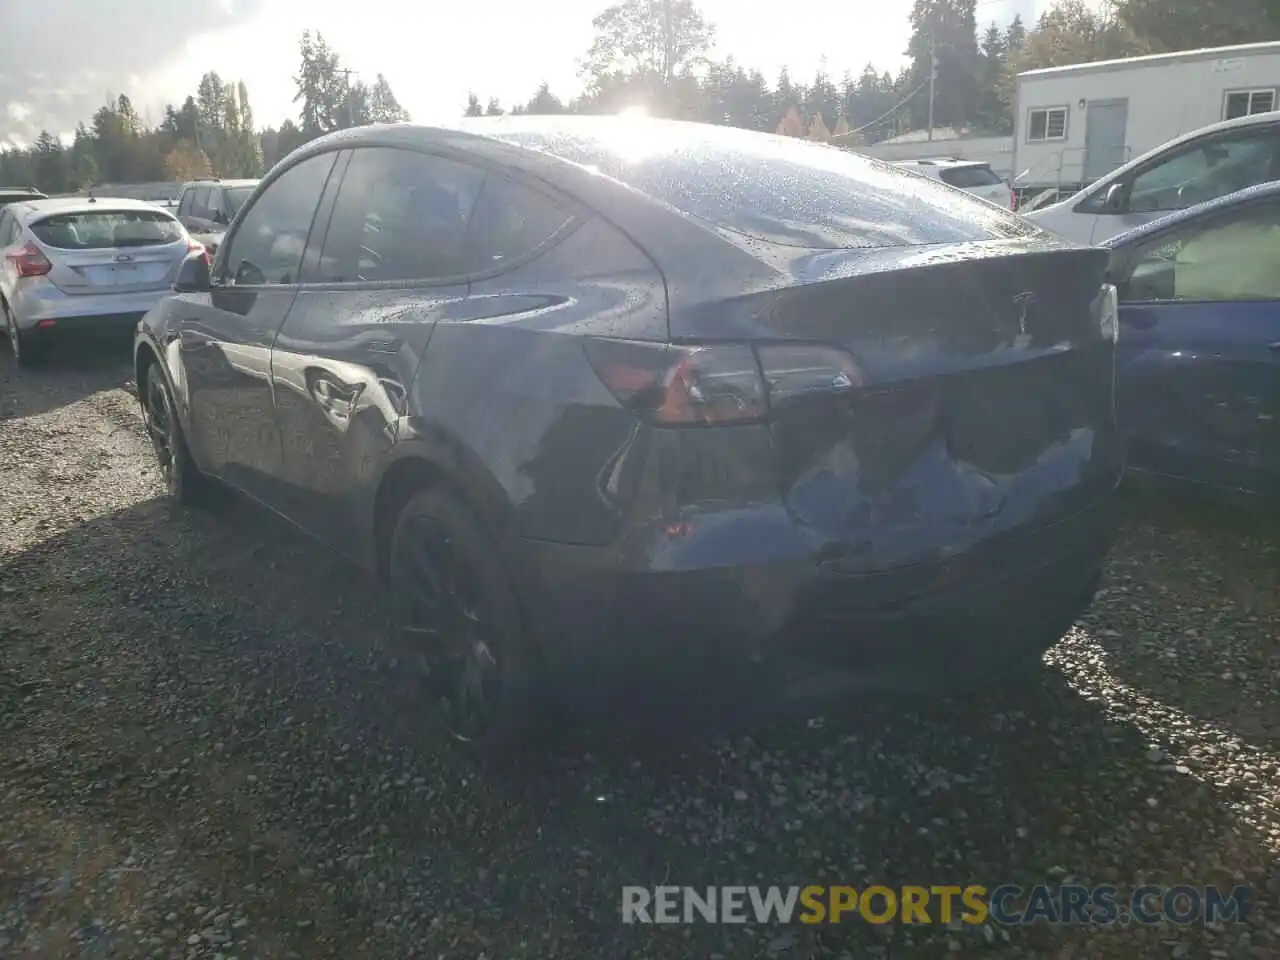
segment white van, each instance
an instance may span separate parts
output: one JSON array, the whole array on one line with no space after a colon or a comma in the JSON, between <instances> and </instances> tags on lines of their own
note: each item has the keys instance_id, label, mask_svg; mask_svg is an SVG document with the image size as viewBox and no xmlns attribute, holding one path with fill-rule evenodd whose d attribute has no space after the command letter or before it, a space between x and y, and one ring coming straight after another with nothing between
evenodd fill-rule
<instances>
[{"instance_id":1,"label":"white van","mask_svg":"<svg viewBox=\"0 0 1280 960\"><path fill-rule=\"evenodd\" d=\"M951 158L937 158L895 161L891 161L894 166L906 168L930 178L939 180L1008 209L1013 208L1013 193L1008 183L995 173L989 163Z\"/></svg>"},{"instance_id":2,"label":"white van","mask_svg":"<svg viewBox=\"0 0 1280 960\"><path fill-rule=\"evenodd\" d=\"M1025 212L1025 216L1045 229L1074 242L1093 246L1166 214L1261 183L1280 179L1280 112L1259 113L1214 124L1176 138L1116 169L1064 201Z\"/></svg>"}]
</instances>

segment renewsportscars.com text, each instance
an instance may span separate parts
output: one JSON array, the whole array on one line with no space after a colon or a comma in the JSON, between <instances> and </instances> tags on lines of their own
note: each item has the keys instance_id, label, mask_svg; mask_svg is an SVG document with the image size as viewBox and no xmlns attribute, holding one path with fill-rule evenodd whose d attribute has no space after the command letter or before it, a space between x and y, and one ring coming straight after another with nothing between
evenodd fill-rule
<instances>
[{"instance_id":1,"label":"renewsportscars.com text","mask_svg":"<svg viewBox=\"0 0 1280 960\"><path fill-rule=\"evenodd\" d=\"M899 888L809 885L788 887L730 886L696 888L676 886L622 888L622 918L625 923L691 924L700 923L816 924L849 922L921 924L949 923L1019 925L1041 921L1056 924L1155 924L1165 922L1183 925L1199 922L1236 922L1244 919L1252 902L1252 890L1238 886L1227 892L1215 887L1175 886L1140 886L1123 898L1116 886L1037 885L1027 888L1007 884L990 889L980 885L903 886Z\"/></svg>"}]
</instances>

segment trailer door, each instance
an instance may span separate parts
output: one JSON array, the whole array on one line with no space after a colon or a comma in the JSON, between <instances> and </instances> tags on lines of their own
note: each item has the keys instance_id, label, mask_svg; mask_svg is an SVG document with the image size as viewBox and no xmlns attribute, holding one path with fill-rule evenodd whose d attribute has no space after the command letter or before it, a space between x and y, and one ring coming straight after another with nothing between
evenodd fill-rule
<instances>
[{"instance_id":1,"label":"trailer door","mask_svg":"<svg viewBox=\"0 0 1280 960\"><path fill-rule=\"evenodd\" d=\"M1127 98L1088 101L1086 116L1086 142L1083 176L1087 183L1098 179L1127 162L1127 145L1126 141L1128 109L1129 102Z\"/></svg>"}]
</instances>

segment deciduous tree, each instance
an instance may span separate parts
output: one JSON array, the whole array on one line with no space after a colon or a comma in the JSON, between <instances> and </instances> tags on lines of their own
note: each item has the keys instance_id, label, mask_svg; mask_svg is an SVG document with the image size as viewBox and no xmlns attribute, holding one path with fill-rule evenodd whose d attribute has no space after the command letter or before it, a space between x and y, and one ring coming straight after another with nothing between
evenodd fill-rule
<instances>
[{"instance_id":1,"label":"deciduous tree","mask_svg":"<svg viewBox=\"0 0 1280 960\"><path fill-rule=\"evenodd\" d=\"M705 63L714 39L714 31L691 0L622 0L606 9L592 20L595 36L581 69L597 89L604 78L617 74L636 79L649 92L651 109L662 111L668 106L668 92L677 76Z\"/></svg>"},{"instance_id":2,"label":"deciduous tree","mask_svg":"<svg viewBox=\"0 0 1280 960\"><path fill-rule=\"evenodd\" d=\"M182 139L169 151L164 160L165 175L169 180L186 181L211 175L212 168L208 157L189 140Z\"/></svg>"}]
</instances>

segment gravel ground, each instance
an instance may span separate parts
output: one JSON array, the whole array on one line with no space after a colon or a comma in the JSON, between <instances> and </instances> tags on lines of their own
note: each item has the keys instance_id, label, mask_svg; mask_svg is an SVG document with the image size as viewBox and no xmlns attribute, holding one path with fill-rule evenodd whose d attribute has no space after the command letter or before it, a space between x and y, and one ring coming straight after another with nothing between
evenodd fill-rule
<instances>
[{"instance_id":1,"label":"gravel ground","mask_svg":"<svg viewBox=\"0 0 1280 960\"><path fill-rule=\"evenodd\" d=\"M929 707L885 703L728 739L679 742L585 732L511 770L482 772L445 746L412 696L392 680L381 602L358 575L254 508L235 502L212 514L178 514L162 499L122 367L84 356L42 374L17 373L5 353L0 363L0 957L692 958L697 957L1280 957L1280 536L1255 520L1138 504L1111 562L1103 594L1085 620L1050 653L1042 680L1003 699ZM1029 883L1052 881L1252 884L1258 902L1247 923L1208 927L971 929L883 927L639 927L619 923L621 885L670 883Z\"/></svg>"}]
</instances>

